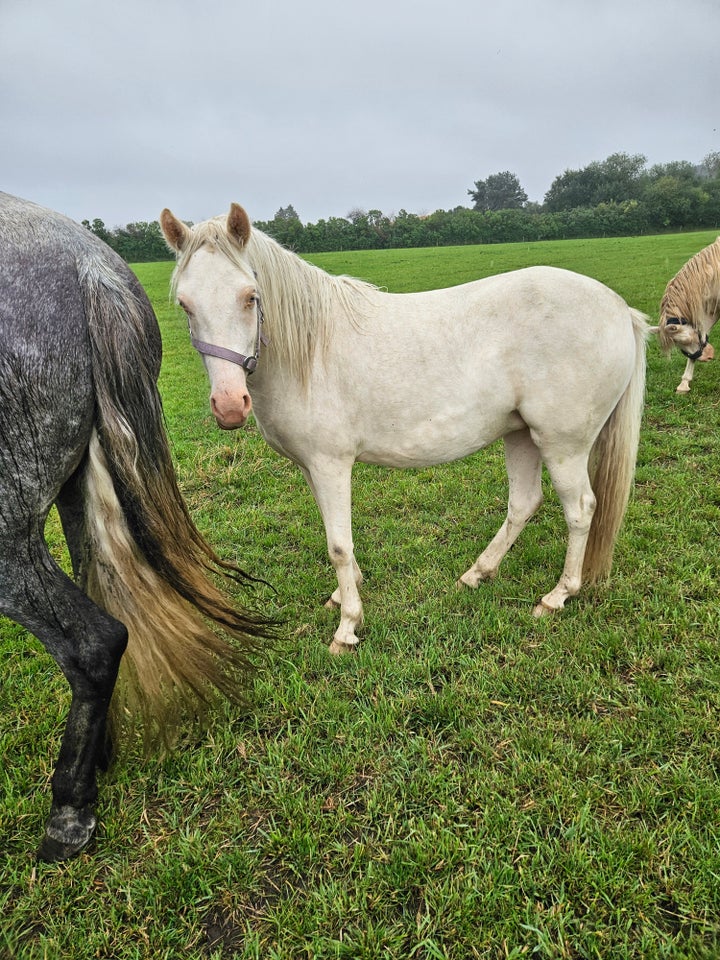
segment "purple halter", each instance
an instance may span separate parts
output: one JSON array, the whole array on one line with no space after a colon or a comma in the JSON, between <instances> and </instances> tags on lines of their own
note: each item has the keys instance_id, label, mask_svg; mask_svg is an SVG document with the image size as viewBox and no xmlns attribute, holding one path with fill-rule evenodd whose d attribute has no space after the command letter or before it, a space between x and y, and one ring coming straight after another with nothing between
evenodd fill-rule
<instances>
[{"instance_id":1,"label":"purple halter","mask_svg":"<svg viewBox=\"0 0 720 960\"><path fill-rule=\"evenodd\" d=\"M227 348L195 339L190 332L191 343L200 354L212 356L230 361L242 367L249 376L256 368L260 355L261 344L267 346L269 340L262 332L262 326L264 322L264 317L259 298L256 311L257 319L257 328L254 354L247 356Z\"/></svg>"}]
</instances>

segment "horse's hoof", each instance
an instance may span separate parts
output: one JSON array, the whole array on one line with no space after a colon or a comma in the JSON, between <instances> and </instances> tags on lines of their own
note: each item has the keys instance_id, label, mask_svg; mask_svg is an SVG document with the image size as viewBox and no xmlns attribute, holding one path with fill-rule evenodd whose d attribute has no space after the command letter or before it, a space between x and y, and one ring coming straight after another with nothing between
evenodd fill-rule
<instances>
[{"instance_id":1,"label":"horse's hoof","mask_svg":"<svg viewBox=\"0 0 720 960\"><path fill-rule=\"evenodd\" d=\"M53 806L44 837L37 851L37 860L52 862L62 861L74 857L87 847L95 834L96 820L90 808L85 808L79 811L70 806L58 807Z\"/></svg>"},{"instance_id":2,"label":"horse's hoof","mask_svg":"<svg viewBox=\"0 0 720 960\"><path fill-rule=\"evenodd\" d=\"M38 848L36 856L37 860L50 863L55 862L59 862L71 859L87 848L94 835L92 833L87 839L78 844L74 844L64 843L46 835Z\"/></svg>"},{"instance_id":3,"label":"horse's hoof","mask_svg":"<svg viewBox=\"0 0 720 960\"><path fill-rule=\"evenodd\" d=\"M689 384L685 383L681 383L676 389L676 393L681 394L686 394L690 392L690 388Z\"/></svg>"},{"instance_id":4,"label":"horse's hoof","mask_svg":"<svg viewBox=\"0 0 720 960\"><path fill-rule=\"evenodd\" d=\"M333 599L332 595L325 603L324 606L325 608L334 610L339 609L341 605Z\"/></svg>"},{"instance_id":5,"label":"horse's hoof","mask_svg":"<svg viewBox=\"0 0 720 960\"><path fill-rule=\"evenodd\" d=\"M541 601L533 608L533 615L536 619L556 613L556 609Z\"/></svg>"},{"instance_id":6,"label":"horse's hoof","mask_svg":"<svg viewBox=\"0 0 720 960\"><path fill-rule=\"evenodd\" d=\"M337 656L355 652L357 649L359 641L356 639L352 642L345 642L334 639L333 640L328 648L330 654Z\"/></svg>"},{"instance_id":7,"label":"horse's hoof","mask_svg":"<svg viewBox=\"0 0 720 960\"><path fill-rule=\"evenodd\" d=\"M478 572L471 568L456 581L456 586L461 589L465 587L472 589L477 589L480 583L488 581L493 581L497 575L497 569L493 570L485 570Z\"/></svg>"}]
</instances>

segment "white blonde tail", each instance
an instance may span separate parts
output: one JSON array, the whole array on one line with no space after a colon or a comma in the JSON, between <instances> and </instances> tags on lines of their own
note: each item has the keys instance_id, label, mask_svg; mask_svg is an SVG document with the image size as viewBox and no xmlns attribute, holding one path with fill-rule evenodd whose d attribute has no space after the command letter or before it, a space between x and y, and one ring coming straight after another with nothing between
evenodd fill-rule
<instances>
[{"instance_id":1,"label":"white blonde tail","mask_svg":"<svg viewBox=\"0 0 720 960\"><path fill-rule=\"evenodd\" d=\"M583 580L590 583L596 582L608 575L611 570L615 543L628 503L634 478L645 393L646 359L646 341L651 330L644 315L638 311L630 309L635 339L635 367L629 384L601 431L592 450L590 478L597 502L585 554L583 569Z\"/></svg>"}]
</instances>

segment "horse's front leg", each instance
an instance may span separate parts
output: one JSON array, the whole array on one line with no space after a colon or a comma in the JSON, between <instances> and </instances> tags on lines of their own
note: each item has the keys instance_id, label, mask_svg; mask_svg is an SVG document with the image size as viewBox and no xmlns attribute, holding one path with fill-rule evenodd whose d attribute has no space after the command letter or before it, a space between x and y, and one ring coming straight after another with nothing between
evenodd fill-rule
<instances>
[{"instance_id":1,"label":"horse's front leg","mask_svg":"<svg viewBox=\"0 0 720 960\"><path fill-rule=\"evenodd\" d=\"M322 515L326 533L328 553L336 573L338 586L327 605L340 608L340 623L329 648L331 653L338 654L354 649L359 641L354 630L362 624L363 610L358 588L362 580L362 574L355 560L352 536L351 503L351 478L352 464L340 461L324 461L302 469Z\"/></svg>"},{"instance_id":2,"label":"horse's front leg","mask_svg":"<svg viewBox=\"0 0 720 960\"><path fill-rule=\"evenodd\" d=\"M339 609L341 606L341 591L339 585L327 601L326 600L325 606L330 609ZM363 581L363 575L353 555L353 570L356 584L359 589Z\"/></svg>"},{"instance_id":3,"label":"horse's front leg","mask_svg":"<svg viewBox=\"0 0 720 960\"><path fill-rule=\"evenodd\" d=\"M676 389L676 392L683 394L689 392L694 373L695 361L688 359L680 383Z\"/></svg>"}]
</instances>

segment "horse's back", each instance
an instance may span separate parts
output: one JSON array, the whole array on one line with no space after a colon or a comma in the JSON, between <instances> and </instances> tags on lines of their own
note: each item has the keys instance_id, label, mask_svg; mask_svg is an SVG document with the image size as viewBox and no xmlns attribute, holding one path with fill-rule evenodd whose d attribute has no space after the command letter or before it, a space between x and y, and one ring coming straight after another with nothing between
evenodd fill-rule
<instances>
[{"instance_id":1,"label":"horse's back","mask_svg":"<svg viewBox=\"0 0 720 960\"><path fill-rule=\"evenodd\" d=\"M455 286L411 293L393 294L377 291L367 317L360 316L357 324L360 340L371 347L375 337L397 345L397 354L415 357L432 342L436 346L431 357L452 361L477 343L486 347L496 341L549 349L558 346L558 338L570 338L573 344L612 348L613 341L632 330L629 307L619 295L599 281L584 275L552 266L533 266L468 282Z\"/></svg>"}]
</instances>

